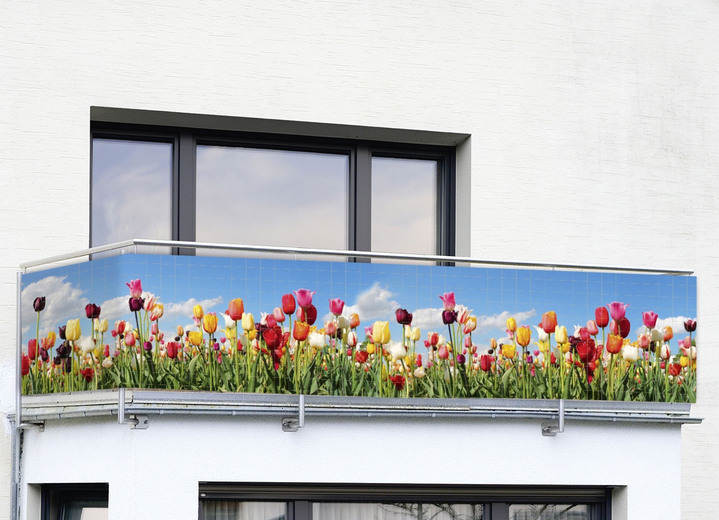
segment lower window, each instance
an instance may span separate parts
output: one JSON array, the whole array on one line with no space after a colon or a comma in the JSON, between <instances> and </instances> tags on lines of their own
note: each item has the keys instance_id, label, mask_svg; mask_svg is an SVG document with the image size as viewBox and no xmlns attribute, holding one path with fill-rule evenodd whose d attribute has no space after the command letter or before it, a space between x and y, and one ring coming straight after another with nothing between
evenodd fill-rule
<instances>
[{"instance_id":1,"label":"lower window","mask_svg":"<svg viewBox=\"0 0 719 520\"><path fill-rule=\"evenodd\" d=\"M108 520L108 484L92 484L82 483L80 484L60 484L44 485L42 493L42 520Z\"/></svg>"},{"instance_id":2,"label":"lower window","mask_svg":"<svg viewBox=\"0 0 719 520\"><path fill-rule=\"evenodd\" d=\"M539 487L407 486L295 485L250 485L201 483L199 520L475 520L609 520L611 489L598 487L566 488Z\"/></svg>"}]
</instances>

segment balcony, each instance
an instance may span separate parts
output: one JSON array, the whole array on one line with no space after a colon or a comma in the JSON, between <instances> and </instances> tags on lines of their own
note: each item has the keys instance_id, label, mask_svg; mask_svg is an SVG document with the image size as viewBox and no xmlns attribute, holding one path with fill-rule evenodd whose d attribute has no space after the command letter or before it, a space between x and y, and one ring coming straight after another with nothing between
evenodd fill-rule
<instances>
[{"instance_id":1,"label":"balcony","mask_svg":"<svg viewBox=\"0 0 719 520\"><path fill-rule=\"evenodd\" d=\"M546 418L545 435L561 430L564 419L696 422L688 415L696 394L696 279L691 272L614 267L495 262L469 258L134 240L24 264L18 276L18 415L23 423L80 416L113 415L138 428L154 413L276 414L290 432L312 414ZM196 254L142 254L145 247Z\"/></svg>"}]
</instances>

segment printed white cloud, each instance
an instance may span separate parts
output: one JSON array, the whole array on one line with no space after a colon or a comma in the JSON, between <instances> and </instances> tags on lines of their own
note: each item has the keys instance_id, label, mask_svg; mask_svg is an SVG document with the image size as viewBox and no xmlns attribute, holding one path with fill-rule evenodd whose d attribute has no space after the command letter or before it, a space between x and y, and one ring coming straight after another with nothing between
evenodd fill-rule
<instances>
[{"instance_id":1,"label":"printed white cloud","mask_svg":"<svg viewBox=\"0 0 719 520\"><path fill-rule=\"evenodd\" d=\"M193 307L199 303L206 312L210 311L213 307L222 303L223 297L219 296L211 299L199 300L192 298L182 302L178 302L168 303L164 305L164 311L163 320L176 320L179 318L187 319L192 317L193 313Z\"/></svg>"},{"instance_id":2,"label":"printed white cloud","mask_svg":"<svg viewBox=\"0 0 719 520\"><path fill-rule=\"evenodd\" d=\"M101 308L101 318L107 319L110 324L125 317L129 314L129 296L120 296L103 302L99 304Z\"/></svg>"},{"instance_id":3,"label":"printed white cloud","mask_svg":"<svg viewBox=\"0 0 719 520\"><path fill-rule=\"evenodd\" d=\"M352 313L357 313L365 325L369 325L373 321L378 319L387 320L394 316L395 311L401 307L399 303L393 299L394 294L389 291L386 287L382 287L377 281L370 288L366 290L358 296L355 305L345 306L343 314L348 316Z\"/></svg>"},{"instance_id":4,"label":"printed white cloud","mask_svg":"<svg viewBox=\"0 0 719 520\"><path fill-rule=\"evenodd\" d=\"M524 325L526 321L536 315L536 311L533 309L527 311L523 311L516 313L511 313L508 311L503 311L502 313L486 316L488 315L478 316L477 319L477 330L481 330L498 329L502 330L506 329L506 320L513 316L519 325Z\"/></svg>"},{"instance_id":5,"label":"printed white cloud","mask_svg":"<svg viewBox=\"0 0 719 520\"><path fill-rule=\"evenodd\" d=\"M84 317L84 306L91 302L83 295L83 291L74 286L63 277L55 276L49 276L28 284L21 294L23 303L22 316L22 323L23 333L35 328L36 314L31 306L36 297L46 296L46 308L41 312L40 321L40 334L44 335L51 330L55 330L58 324L63 324L70 318Z\"/></svg>"},{"instance_id":6,"label":"printed white cloud","mask_svg":"<svg viewBox=\"0 0 719 520\"><path fill-rule=\"evenodd\" d=\"M412 327L419 327L422 332L434 330L437 331L441 331L444 326L442 319L442 314L443 308L421 308L423 309L418 309L413 312L413 316Z\"/></svg>"}]
</instances>

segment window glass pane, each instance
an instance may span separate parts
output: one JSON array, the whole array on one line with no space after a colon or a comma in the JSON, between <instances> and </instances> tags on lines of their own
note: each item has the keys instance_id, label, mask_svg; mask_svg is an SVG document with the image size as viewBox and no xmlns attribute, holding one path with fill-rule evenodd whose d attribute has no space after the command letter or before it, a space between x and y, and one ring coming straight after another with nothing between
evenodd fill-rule
<instances>
[{"instance_id":1,"label":"window glass pane","mask_svg":"<svg viewBox=\"0 0 719 520\"><path fill-rule=\"evenodd\" d=\"M348 199L349 155L343 154L321 153L266 149L199 145L197 153L196 241L335 249L346 249L348 245Z\"/></svg>"},{"instance_id":2,"label":"window glass pane","mask_svg":"<svg viewBox=\"0 0 719 520\"><path fill-rule=\"evenodd\" d=\"M584 504L573 505L563 504L512 504L509 508L509 520L590 520L588 506Z\"/></svg>"},{"instance_id":3,"label":"window glass pane","mask_svg":"<svg viewBox=\"0 0 719 520\"><path fill-rule=\"evenodd\" d=\"M92 159L92 216L91 245L96 246L134 238L163 239L172 239L172 173L173 147L172 143L94 138L93 142Z\"/></svg>"},{"instance_id":4,"label":"window glass pane","mask_svg":"<svg viewBox=\"0 0 719 520\"><path fill-rule=\"evenodd\" d=\"M371 247L373 251L425 254L437 254L437 161L427 160L373 157L372 162L372 192Z\"/></svg>"},{"instance_id":5,"label":"window glass pane","mask_svg":"<svg viewBox=\"0 0 719 520\"><path fill-rule=\"evenodd\" d=\"M201 513L200 518L207 520L285 520L286 516L286 503L282 502L242 502L218 500L219 501L201 501Z\"/></svg>"},{"instance_id":6,"label":"window glass pane","mask_svg":"<svg viewBox=\"0 0 719 520\"><path fill-rule=\"evenodd\" d=\"M64 505L61 517L64 520L106 520L108 516L107 500L67 500Z\"/></svg>"},{"instance_id":7,"label":"window glass pane","mask_svg":"<svg viewBox=\"0 0 719 520\"><path fill-rule=\"evenodd\" d=\"M481 520L483 516L483 506L479 504L429 504L407 503L322 503L314 502L312 520L363 520L367 519L380 520Z\"/></svg>"}]
</instances>

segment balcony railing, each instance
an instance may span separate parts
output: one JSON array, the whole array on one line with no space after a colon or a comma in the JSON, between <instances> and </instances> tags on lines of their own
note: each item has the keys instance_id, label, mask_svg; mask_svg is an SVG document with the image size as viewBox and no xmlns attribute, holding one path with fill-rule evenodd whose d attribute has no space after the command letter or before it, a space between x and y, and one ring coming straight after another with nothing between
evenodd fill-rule
<instances>
[{"instance_id":1,"label":"balcony railing","mask_svg":"<svg viewBox=\"0 0 719 520\"><path fill-rule=\"evenodd\" d=\"M679 322L696 315L696 281L687 270L497 261L460 257L135 239L22 264L18 274L17 423L72 415L63 410L80 399L94 415L110 390L148 399L157 410L166 410L167 404L197 399L196 405L177 408L198 411L218 392L233 392L218 409L226 413L259 413L256 403L278 400L282 414L301 396L307 413L378 415L389 413L435 416L449 414L555 418L567 414L573 418L690 421L688 406L672 402L693 402L696 388L696 341L691 332L679 339ZM296 293L304 299L315 290L315 312L306 301L296 302L294 315L281 307L282 295ZM127 293L126 281L139 280L154 296ZM598 409L587 412L582 405L565 408L572 399L597 400ZM52 333L67 322L68 339L51 346ZM148 246L188 254L152 256L140 253ZM110 413L127 415L127 406L113 397ZM563 327L589 321L594 324L567 333ZM327 262L300 258L346 258L357 262ZM297 323L310 323L313 312L319 315L311 333ZM93 309L83 309L84 302L103 309L93 322ZM236 257L193 256L214 251ZM49 313L33 304L44 296ZM23 393L56 395L32 396L23 408ZM614 314L604 322L595 308ZM226 308L230 316L223 330L221 314ZM236 302L242 297L246 320ZM624 404L623 400L659 403ZM672 323L676 340L666 331ZM273 258L246 257L260 253ZM204 300L204 309L191 308ZM261 323L260 310L269 316ZM268 395L290 393L295 397Z\"/></svg>"}]
</instances>

